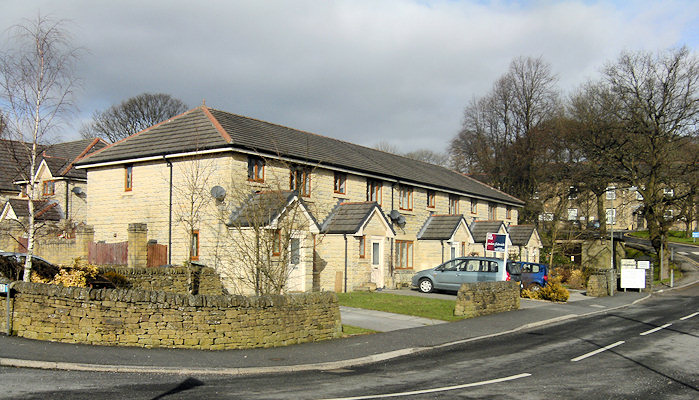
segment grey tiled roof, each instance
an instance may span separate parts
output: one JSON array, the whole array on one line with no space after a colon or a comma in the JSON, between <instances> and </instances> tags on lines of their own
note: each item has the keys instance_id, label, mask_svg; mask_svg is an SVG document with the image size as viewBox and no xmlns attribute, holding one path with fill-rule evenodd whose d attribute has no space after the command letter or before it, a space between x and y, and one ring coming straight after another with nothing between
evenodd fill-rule
<instances>
[{"instance_id":1,"label":"grey tiled roof","mask_svg":"<svg viewBox=\"0 0 699 400\"><path fill-rule=\"evenodd\" d=\"M295 191L264 191L251 194L245 202L230 214L229 226L240 227L250 227L255 225L266 226L270 224L285 211L286 207L296 198L299 203L306 211L314 224L318 225L314 217L310 212L303 201Z\"/></svg>"},{"instance_id":2,"label":"grey tiled roof","mask_svg":"<svg viewBox=\"0 0 699 400\"><path fill-rule=\"evenodd\" d=\"M38 221L58 221L61 219L62 215L57 203L35 200L33 200L34 205L35 219ZM6 202L6 206L9 204L17 217L29 217L29 208L27 199L10 199Z\"/></svg>"},{"instance_id":3,"label":"grey tiled roof","mask_svg":"<svg viewBox=\"0 0 699 400\"><path fill-rule=\"evenodd\" d=\"M529 241L532 235L534 234L535 228L533 225L512 225L507 228L513 245L522 246L526 245Z\"/></svg>"},{"instance_id":4,"label":"grey tiled roof","mask_svg":"<svg viewBox=\"0 0 699 400\"><path fill-rule=\"evenodd\" d=\"M480 221L476 220L478 221L473 221L470 227L473 238L475 243L485 243L486 239L487 233L496 233L499 231L500 227L504 225L503 221L498 220L492 221Z\"/></svg>"},{"instance_id":5,"label":"grey tiled roof","mask_svg":"<svg viewBox=\"0 0 699 400\"><path fill-rule=\"evenodd\" d=\"M321 226L321 232L331 234L354 234L362 227L370 216L373 210L377 209L378 213L381 217L385 218L379 205L375 202L348 202L338 204L331 212Z\"/></svg>"},{"instance_id":6,"label":"grey tiled roof","mask_svg":"<svg viewBox=\"0 0 699 400\"><path fill-rule=\"evenodd\" d=\"M36 168L40 165L42 159L46 161L52 175L56 177L61 176L78 179L86 179L86 171L72 168L72 163L84 152L89 153L106 146L105 142L99 141L90 147L95 139L84 139L76 141L39 146ZM16 141L2 140L0 144L0 190L9 191L17 191L20 189L12 182L27 180L28 178L31 143L25 143Z\"/></svg>"},{"instance_id":7,"label":"grey tiled roof","mask_svg":"<svg viewBox=\"0 0 699 400\"><path fill-rule=\"evenodd\" d=\"M79 165L86 165L199 150L230 147L261 152L379 176L391 180L401 180L407 183L421 184L520 206L524 204L522 201L464 175L442 167L346 142L242 116L203 107L199 107L116 143L80 162Z\"/></svg>"},{"instance_id":8,"label":"grey tiled roof","mask_svg":"<svg viewBox=\"0 0 699 400\"><path fill-rule=\"evenodd\" d=\"M421 240L446 240L451 238L458 227L460 222L464 220L464 224L468 227L465 223L464 215L431 215L428 219L424 227L419 233L417 238Z\"/></svg>"},{"instance_id":9,"label":"grey tiled roof","mask_svg":"<svg viewBox=\"0 0 699 400\"><path fill-rule=\"evenodd\" d=\"M266 191L252 194L240 207L232 212L230 218L230 225L238 227L248 227L256 225L265 226L270 224L275 218L281 214L286 206L294 197L295 193L291 191Z\"/></svg>"}]
</instances>

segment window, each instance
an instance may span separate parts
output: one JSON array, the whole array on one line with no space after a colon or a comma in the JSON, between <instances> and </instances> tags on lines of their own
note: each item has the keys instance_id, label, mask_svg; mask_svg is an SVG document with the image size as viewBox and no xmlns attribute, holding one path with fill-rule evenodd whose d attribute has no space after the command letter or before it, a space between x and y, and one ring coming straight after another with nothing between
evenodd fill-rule
<instances>
[{"instance_id":1,"label":"window","mask_svg":"<svg viewBox=\"0 0 699 400\"><path fill-rule=\"evenodd\" d=\"M129 165L125 167L125 191L131 191L133 186L133 165Z\"/></svg>"},{"instance_id":2,"label":"window","mask_svg":"<svg viewBox=\"0 0 699 400\"><path fill-rule=\"evenodd\" d=\"M456 195L450 195L449 198L449 214L454 215L459 213L459 197Z\"/></svg>"},{"instance_id":3,"label":"window","mask_svg":"<svg viewBox=\"0 0 699 400\"><path fill-rule=\"evenodd\" d=\"M473 199L471 201L471 214L477 214L477 208L478 204L477 200Z\"/></svg>"},{"instance_id":4,"label":"window","mask_svg":"<svg viewBox=\"0 0 699 400\"><path fill-rule=\"evenodd\" d=\"M466 254L466 242L461 242L461 256L465 256Z\"/></svg>"},{"instance_id":5,"label":"window","mask_svg":"<svg viewBox=\"0 0 699 400\"><path fill-rule=\"evenodd\" d=\"M567 210L568 218L569 221L576 221L578 218L578 209L572 208L574 209L569 209Z\"/></svg>"},{"instance_id":6,"label":"window","mask_svg":"<svg viewBox=\"0 0 699 400\"><path fill-rule=\"evenodd\" d=\"M311 191L310 172L307 168L299 167L292 167L290 173L290 189L298 191L301 196L308 197L311 195Z\"/></svg>"},{"instance_id":7,"label":"window","mask_svg":"<svg viewBox=\"0 0 699 400\"><path fill-rule=\"evenodd\" d=\"M280 256L281 254L281 230L276 229L272 233L273 237L272 238L272 255L275 256Z\"/></svg>"},{"instance_id":8,"label":"window","mask_svg":"<svg viewBox=\"0 0 699 400\"><path fill-rule=\"evenodd\" d=\"M255 182L264 182L264 170L265 162L262 158L253 156L248 156L248 180Z\"/></svg>"},{"instance_id":9,"label":"window","mask_svg":"<svg viewBox=\"0 0 699 400\"><path fill-rule=\"evenodd\" d=\"M396 240L396 268L401 269L413 269L413 242L411 241Z\"/></svg>"},{"instance_id":10,"label":"window","mask_svg":"<svg viewBox=\"0 0 699 400\"><path fill-rule=\"evenodd\" d=\"M436 204L436 196L435 191L431 190L427 190L427 207L430 208L435 208Z\"/></svg>"},{"instance_id":11,"label":"window","mask_svg":"<svg viewBox=\"0 0 699 400\"><path fill-rule=\"evenodd\" d=\"M299 264L300 262L300 239L298 238L292 238L290 241L290 264L295 265Z\"/></svg>"},{"instance_id":12,"label":"window","mask_svg":"<svg viewBox=\"0 0 699 400\"><path fill-rule=\"evenodd\" d=\"M606 209L606 223L608 224L615 225L616 209L615 209L610 208Z\"/></svg>"},{"instance_id":13,"label":"window","mask_svg":"<svg viewBox=\"0 0 699 400\"><path fill-rule=\"evenodd\" d=\"M45 196L49 196L54 195L55 191L55 182L53 181L44 181L42 185L42 194Z\"/></svg>"},{"instance_id":14,"label":"window","mask_svg":"<svg viewBox=\"0 0 699 400\"><path fill-rule=\"evenodd\" d=\"M377 202L380 206L381 204L382 185L381 182L376 180L368 179L367 182L367 198L366 196L367 201Z\"/></svg>"},{"instance_id":15,"label":"window","mask_svg":"<svg viewBox=\"0 0 699 400\"><path fill-rule=\"evenodd\" d=\"M361 258L365 258L366 254L366 236L363 236L359 238L359 257Z\"/></svg>"},{"instance_id":16,"label":"window","mask_svg":"<svg viewBox=\"0 0 699 400\"><path fill-rule=\"evenodd\" d=\"M674 197L674 189L670 188L664 188L663 191L664 196L667 197Z\"/></svg>"},{"instance_id":17,"label":"window","mask_svg":"<svg viewBox=\"0 0 699 400\"><path fill-rule=\"evenodd\" d=\"M347 175L343 173L335 172L334 175L334 192L340 194L346 194L346 181Z\"/></svg>"},{"instance_id":18,"label":"window","mask_svg":"<svg viewBox=\"0 0 699 400\"><path fill-rule=\"evenodd\" d=\"M614 186L610 186L606 188L606 199L608 200L612 200L616 199L616 193L615 188Z\"/></svg>"},{"instance_id":19,"label":"window","mask_svg":"<svg viewBox=\"0 0 699 400\"><path fill-rule=\"evenodd\" d=\"M400 184L399 191L399 206L401 210L405 210L410 211L413 209L413 191L412 187L405 186Z\"/></svg>"},{"instance_id":20,"label":"window","mask_svg":"<svg viewBox=\"0 0 699 400\"><path fill-rule=\"evenodd\" d=\"M496 209L496 208L493 204L489 204L488 207L488 220L495 220L497 216Z\"/></svg>"},{"instance_id":21,"label":"window","mask_svg":"<svg viewBox=\"0 0 699 400\"><path fill-rule=\"evenodd\" d=\"M543 213L538 216L539 221L553 221L554 219L554 214L549 212L544 212L546 213Z\"/></svg>"},{"instance_id":22,"label":"window","mask_svg":"<svg viewBox=\"0 0 699 400\"><path fill-rule=\"evenodd\" d=\"M199 260L199 230L193 230L192 233L191 237L190 250L190 260L194 261Z\"/></svg>"},{"instance_id":23,"label":"window","mask_svg":"<svg viewBox=\"0 0 699 400\"><path fill-rule=\"evenodd\" d=\"M375 266L380 266L381 262L381 251L380 253L381 246L379 242L372 242L372 265Z\"/></svg>"},{"instance_id":24,"label":"window","mask_svg":"<svg viewBox=\"0 0 699 400\"><path fill-rule=\"evenodd\" d=\"M511 213L511 208L508 206L506 209L506 219L510 219L512 218Z\"/></svg>"},{"instance_id":25,"label":"window","mask_svg":"<svg viewBox=\"0 0 699 400\"><path fill-rule=\"evenodd\" d=\"M457 257L457 244L452 244L450 251L450 259L453 259Z\"/></svg>"}]
</instances>

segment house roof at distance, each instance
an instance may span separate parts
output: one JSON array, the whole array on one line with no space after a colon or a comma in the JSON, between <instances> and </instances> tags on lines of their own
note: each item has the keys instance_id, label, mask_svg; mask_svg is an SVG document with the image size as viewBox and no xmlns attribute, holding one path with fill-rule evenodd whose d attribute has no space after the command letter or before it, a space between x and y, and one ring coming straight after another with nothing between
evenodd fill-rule
<instances>
[{"instance_id":1,"label":"house roof at distance","mask_svg":"<svg viewBox=\"0 0 699 400\"><path fill-rule=\"evenodd\" d=\"M463 216L459 214L460 215L433 215L429 217L425 225L418 234L418 239L425 240L447 240L452 237L462 221L466 227L466 229L469 229Z\"/></svg>"},{"instance_id":2,"label":"house roof at distance","mask_svg":"<svg viewBox=\"0 0 699 400\"><path fill-rule=\"evenodd\" d=\"M38 221L59 221L62 217L59 207L57 207L57 203L38 200L33 200L33 204L35 215L35 219ZM13 213L14 217L21 218L29 217L29 208L28 199L9 199L0 211L0 215L4 218L6 218Z\"/></svg>"},{"instance_id":3,"label":"house roof at distance","mask_svg":"<svg viewBox=\"0 0 699 400\"><path fill-rule=\"evenodd\" d=\"M512 225L508 227L508 232L513 245L523 246L527 245L533 234L535 234L535 229L534 225Z\"/></svg>"},{"instance_id":4,"label":"house roof at distance","mask_svg":"<svg viewBox=\"0 0 699 400\"><path fill-rule=\"evenodd\" d=\"M53 177L65 177L75 179L86 179L86 171L73 168L75 162L86 155L99 149L106 147L106 143L99 139L84 139L82 140L39 146L37 154L36 170L44 160ZM0 191L17 191L18 189L14 182L27 180L29 171L31 143L7 140L0 140Z\"/></svg>"},{"instance_id":5,"label":"house roof at distance","mask_svg":"<svg viewBox=\"0 0 699 400\"><path fill-rule=\"evenodd\" d=\"M459 193L468 196L495 201L519 207L523 205L522 201L465 175L445 168L343 141L286 127L271 123L201 106L186 112L113 144L80 161L77 165L87 168L100 165L133 162L144 159L154 159L162 156L218 149L227 149L260 154L264 157L276 158L283 157L293 161L364 174L388 181L396 181Z\"/></svg>"}]
</instances>

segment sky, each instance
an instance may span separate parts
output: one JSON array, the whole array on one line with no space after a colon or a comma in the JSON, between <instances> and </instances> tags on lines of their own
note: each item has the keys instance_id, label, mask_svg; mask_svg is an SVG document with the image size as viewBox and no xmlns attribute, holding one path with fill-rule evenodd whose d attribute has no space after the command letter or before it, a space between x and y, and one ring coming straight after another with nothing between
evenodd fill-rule
<instances>
[{"instance_id":1,"label":"sky","mask_svg":"<svg viewBox=\"0 0 699 400\"><path fill-rule=\"evenodd\" d=\"M515 57L543 57L557 77L559 90L564 97L587 80L596 78L604 64L617 58L621 51L656 51L685 45L695 52L699 43L699 1L412 1L408 0L284 1L71 0L0 0L0 29L4 45L10 27L38 14L65 20L74 44L85 50L76 71L82 82L74 100L79 110L57 135L63 140L79 139L78 130L97 111L144 92L167 93L195 108L204 102L210 107L372 147L383 141L403 152L424 149L442 152L459 130L464 108L471 100L485 95Z\"/></svg>"}]
</instances>

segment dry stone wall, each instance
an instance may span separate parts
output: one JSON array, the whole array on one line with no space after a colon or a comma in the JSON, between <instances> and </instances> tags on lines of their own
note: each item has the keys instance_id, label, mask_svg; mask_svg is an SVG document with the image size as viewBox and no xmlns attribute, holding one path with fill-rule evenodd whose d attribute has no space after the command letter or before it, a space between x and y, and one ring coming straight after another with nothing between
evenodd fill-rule
<instances>
[{"instance_id":1,"label":"dry stone wall","mask_svg":"<svg viewBox=\"0 0 699 400\"><path fill-rule=\"evenodd\" d=\"M519 309L520 303L519 283L512 281L506 281L504 282L488 282L468 283L462 284L458 292L455 307L454 315L459 316L465 316L469 318L496 313Z\"/></svg>"},{"instance_id":2,"label":"dry stone wall","mask_svg":"<svg viewBox=\"0 0 699 400\"><path fill-rule=\"evenodd\" d=\"M141 268L115 267L98 267L101 273L113 272L124 276L128 281L131 288L136 289L171 292L176 293L188 294L188 274L191 273L193 282L194 294L209 295L221 295L228 294L223 285L219 276L212 267L193 267L189 269L184 267L163 267Z\"/></svg>"},{"instance_id":3,"label":"dry stone wall","mask_svg":"<svg viewBox=\"0 0 699 400\"><path fill-rule=\"evenodd\" d=\"M270 347L337 338L341 331L339 308L336 295L330 292L258 297L187 295L160 291L95 289L17 282L14 286L11 302L12 314L11 330L13 335L34 339L61 342L101 345L206 349L213 350ZM0 329L6 331L5 319L1 318ZM0 299L0 309L5 309L5 297Z\"/></svg>"}]
</instances>

